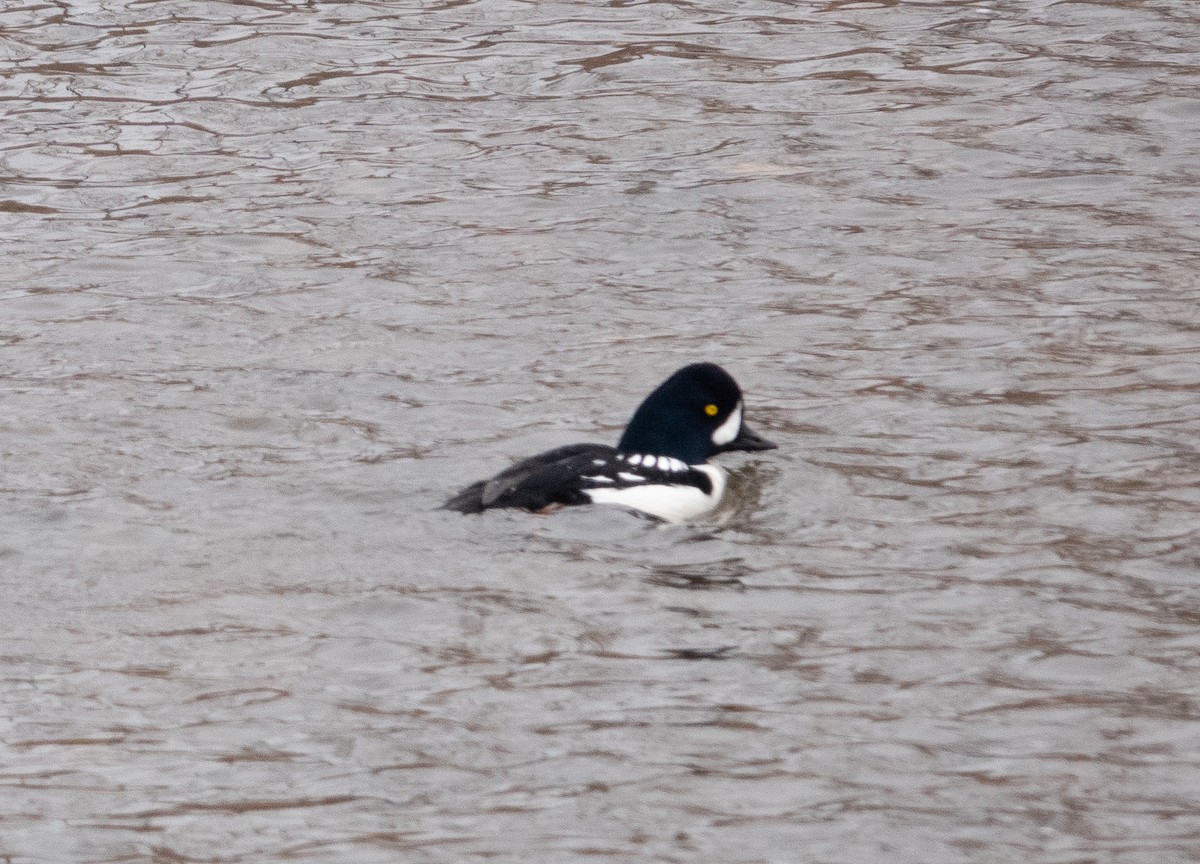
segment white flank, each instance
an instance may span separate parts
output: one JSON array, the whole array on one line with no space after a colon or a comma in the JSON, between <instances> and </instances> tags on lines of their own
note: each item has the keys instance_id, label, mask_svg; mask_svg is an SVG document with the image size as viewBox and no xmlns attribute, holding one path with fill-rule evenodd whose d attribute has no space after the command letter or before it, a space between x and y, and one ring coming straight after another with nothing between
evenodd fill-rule
<instances>
[{"instance_id":1,"label":"white flank","mask_svg":"<svg viewBox=\"0 0 1200 864\"><path fill-rule=\"evenodd\" d=\"M724 423L719 426L712 434L712 442L718 446L722 446L731 442L737 438L741 428L743 411L741 403L739 403Z\"/></svg>"},{"instance_id":2,"label":"white flank","mask_svg":"<svg viewBox=\"0 0 1200 864\"><path fill-rule=\"evenodd\" d=\"M710 512L721 501L726 485L726 475L722 469L714 465L699 465L691 467L707 474L712 483L713 491L709 496L693 485L666 485L662 484L624 489L596 489L583 491L595 503L616 504L646 513L669 522L678 523L689 522Z\"/></svg>"}]
</instances>

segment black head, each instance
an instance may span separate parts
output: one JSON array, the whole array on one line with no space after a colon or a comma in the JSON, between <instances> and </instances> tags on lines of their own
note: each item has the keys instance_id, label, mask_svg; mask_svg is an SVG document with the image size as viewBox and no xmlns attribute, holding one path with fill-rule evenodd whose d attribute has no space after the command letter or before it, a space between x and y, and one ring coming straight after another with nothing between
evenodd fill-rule
<instances>
[{"instance_id":1,"label":"black head","mask_svg":"<svg viewBox=\"0 0 1200 864\"><path fill-rule=\"evenodd\" d=\"M684 367L675 373L647 397L635 412L618 444L620 452L662 455L678 458L689 464L701 464L718 453L731 450L751 451L773 449L777 446L752 432L742 420L743 404L741 389L723 368L711 363L698 363Z\"/></svg>"}]
</instances>

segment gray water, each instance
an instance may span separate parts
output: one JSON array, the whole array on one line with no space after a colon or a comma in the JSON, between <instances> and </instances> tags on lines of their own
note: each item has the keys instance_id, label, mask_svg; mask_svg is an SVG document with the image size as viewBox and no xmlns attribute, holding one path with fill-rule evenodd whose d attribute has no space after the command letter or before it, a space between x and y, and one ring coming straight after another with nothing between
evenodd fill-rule
<instances>
[{"instance_id":1,"label":"gray water","mask_svg":"<svg viewBox=\"0 0 1200 864\"><path fill-rule=\"evenodd\" d=\"M1200 8L1194 2L341 2L8 3L0 14L0 695L0 862L696 862L1164 864L1200 861L1200 200ZM462 517L436 508L453 490L545 447L615 438L638 401L674 368L699 359L723 363L745 387L749 421L781 449L730 458L734 503L713 525L666 528L611 507Z\"/></svg>"}]
</instances>

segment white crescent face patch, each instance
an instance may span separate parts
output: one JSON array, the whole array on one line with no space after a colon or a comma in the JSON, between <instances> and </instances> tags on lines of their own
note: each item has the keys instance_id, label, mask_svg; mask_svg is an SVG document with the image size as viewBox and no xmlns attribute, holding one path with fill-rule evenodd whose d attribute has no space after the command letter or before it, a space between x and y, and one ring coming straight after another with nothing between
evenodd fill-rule
<instances>
[{"instance_id":1,"label":"white crescent face patch","mask_svg":"<svg viewBox=\"0 0 1200 864\"><path fill-rule=\"evenodd\" d=\"M743 409L740 401L728 418L712 433L712 442L718 446L723 446L735 440L740 432L742 423Z\"/></svg>"}]
</instances>

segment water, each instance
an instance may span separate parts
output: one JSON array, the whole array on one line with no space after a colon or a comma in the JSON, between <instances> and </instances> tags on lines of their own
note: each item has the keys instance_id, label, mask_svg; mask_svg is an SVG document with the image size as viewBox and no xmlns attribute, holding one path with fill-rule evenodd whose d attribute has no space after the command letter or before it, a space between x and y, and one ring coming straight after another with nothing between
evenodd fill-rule
<instances>
[{"instance_id":1,"label":"water","mask_svg":"<svg viewBox=\"0 0 1200 864\"><path fill-rule=\"evenodd\" d=\"M1189 3L283 3L19 4L0 12L0 173L1 603L0 859L13 862L612 861L1168 864L1200 860L1200 586L1200 405L1199 12ZM613 441L638 400L677 366L703 358L727 365L748 392L748 419L781 450L729 458L737 501L720 525L663 528L613 508L463 518L435 508L453 490L540 449L581 440Z\"/></svg>"}]
</instances>

